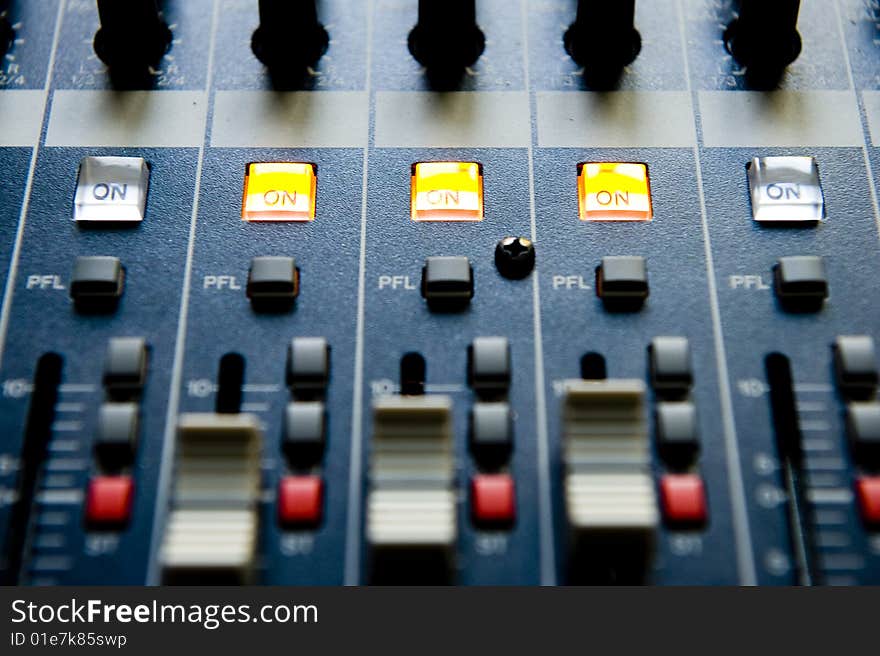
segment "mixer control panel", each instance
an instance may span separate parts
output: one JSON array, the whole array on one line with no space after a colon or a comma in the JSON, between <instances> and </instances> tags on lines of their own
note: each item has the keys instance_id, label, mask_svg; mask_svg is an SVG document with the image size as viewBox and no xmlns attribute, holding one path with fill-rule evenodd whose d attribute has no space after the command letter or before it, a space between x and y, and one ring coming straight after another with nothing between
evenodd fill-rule
<instances>
[{"instance_id":1,"label":"mixer control panel","mask_svg":"<svg viewBox=\"0 0 880 656\"><path fill-rule=\"evenodd\" d=\"M4 0L0 13L0 580L10 584L551 585L880 585L880 286L880 8L858 0Z\"/></svg>"}]
</instances>

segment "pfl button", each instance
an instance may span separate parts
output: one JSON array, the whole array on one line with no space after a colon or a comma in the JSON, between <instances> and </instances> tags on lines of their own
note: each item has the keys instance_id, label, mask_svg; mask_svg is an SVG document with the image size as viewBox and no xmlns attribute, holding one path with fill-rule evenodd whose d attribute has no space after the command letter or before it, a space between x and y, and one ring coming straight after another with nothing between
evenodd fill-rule
<instances>
[{"instance_id":1,"label":"pfl button","mask_svg":"<svg viewBox=\"0 0 880 656\"><path fill-rule=\"evenodd\" d=\"M91 309L111 309L115 307L123 293L125 284L125 270L119 258L106 256L83 256L77 258L71 278L70 289L70 295L78 309L82 310Z\"/></svg>"},{"instance_id":2,"label":"pfl button","mask_svg":"<svg viewBox=\"0 0 880 656\"><path fill-rule=\"evenodd\" d=\"M249 272L246 292L255 310L263 311L270 309L285 309L292 306L300 291L300 272L293 257L280 257L262 256L253 258Z\"/></svg>"},{"instance_id":3,"label":"pfl button","mask_svg":"<svg viewBox=\"0 0 880 656\"><path fill-rule=\"evenodd\" d=\"M430 257L426 259L422 275L422 295L432 309L459 309L467 306L474 295L474 279L472 267L467 257Z\"/></svg>"},{"instance_id":4,"label":"pfl button","mask_svg":"<svg viewBox=\"0 0 880 656\"><path fill-rule=\"evenodd\" d=\"M596 271L596 293L602 300L606 308L613 310L623 310L634 311L641 308L650 293L646 260L642 257L617 256L603 258L601 264Z\"/></svg>"},{"instance_id":5,"label":"pfl button","mask_svg":"<svg viewBox=\"0 0 880 656\"><path fill-rule=\"evenodd\" d=\"M818 256L781 257L774 269L775 290L783 308L789 311L819 311L829 294L829 285L823 258Z\"/></svg>"}]
</instances>

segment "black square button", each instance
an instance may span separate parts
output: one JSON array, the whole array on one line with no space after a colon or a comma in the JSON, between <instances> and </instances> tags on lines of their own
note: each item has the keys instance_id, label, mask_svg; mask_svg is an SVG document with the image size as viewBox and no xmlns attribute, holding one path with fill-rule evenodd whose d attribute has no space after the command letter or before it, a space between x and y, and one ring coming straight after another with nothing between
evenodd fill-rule
<instances>
[{"instance_id":1,"label":"black square button","mask_svg":"<svg viewBox=\"0 0 880 656\"><path fill-rule=\"evenodd\" d=\"M421 290L423 296L432 307L452 306L459 307L467 305L474 295L474 287L473 270L467 257L428 257L423 269Z\"/></svg>"},{"instance_id":2,"label":"black square button","mask_svg":"<svg viewBox=\"0 0 880 656\"><path fill-rule=\"evenodd\" d=\"M323 453L326 436L326 414L325 405L320 402L292 402L287 405L285 416L284 448L291 461L295 466L306 467L316 464L320 459Z\"/></svg>"},{"instance_id":3,"label":"black square button","mask_svg":"<svg viewBox=\"0 0 880 656\"><path fill-rule=\"evenodd\" d=\"M299 291L300 276L293 257L255 257L252 261L249 273L247 287L247 295L251 300L255 307L268 303L291 303L297 298Z\"/></svg>"},{"instance_id":4,"label":"black square button","mask_svg":"<svg viewBox=\"0 0 880 656\"><path fill-rule=\"evenodd\" d=\"M778 297L786 309L810 311L818 311L829 294L829 286L823 258L818 256L781 257L774 269L775 290Z\"/></svg>"},{"instance_id":5,"label":"black square button","mask_svg":"<svg viewBox=\"0 0 880 656\"><path fill-rule=\"evenodd\" d=\"M77 305L88 304L113 304L122 296L124 289L125 272L119 258L99 256L84 256L76 258L70 285L70 294Z\"/></svg>"},{"instance_id":6,"label":"black square button","mask_svg":"<svg viewBox=\"0 0 880 656\"><path fill-rule=\"evenodd\" d=\"M854 336L839 336L836 340L834 346L835 364L838 383L843 393L854 398L871 398L876 392L878 381L878 371L874 340L869 336L858 335Z\"/></svg>"},{"instance_id":7,"label":"black square button","mask_svg":"<svg viewBox=\"0 0 880 656\"><path fill-rule=\"evenodd\" d=\"M127 399L139 396L145 383L148 357L146 342L144 338L131 337L110 339L105 362L103 380L108 395L117 399Z\"/></svg>"},{"instance_id":8,"label":"black square button","mask_svg":"<svg viewBox=\"0 0 880 656\"><path fill-rule=\"evenodd\" d=\"M511 378L511 360L509 340L505 337L477 337L468 349L468 382L477 393L484 394L503 394L509 389Z\"/></svg>"},{"instance_id":9,"label":"black square button","mask_svg":"<svg viewBox=\"0 0 880 656\"><path fill-rule=\"evenodd\" d=\"M656 392L672 395L683 395L689 391L693 380L690 347L688 339L683 337L657 337L652 341L649 349L651 370L652 384Z\"/></svg>"},{"instance_id":10,"label":"black square button","mask_svg":"<svg viewBox=\"0 0 880 656\"><path fill-rule=\"evenodd\" d=\"M690 402L661 402L657 404L655 416L658 449L662 457L672 464L679 466L686 466L694 461L699 451L699 444L697 414L695 405Z\"/></svg>"},{"instance_id":11,"label":"black square button","mask_svg":"<svg viewBox=\"0 0 880 656\"><path fill-rule=\"evenodd\" d=\"M96 454L104 467L112 469L122 467L131 463L136 449L139 427L139 408L137 403L106 403L100 406L95 447Z\"/></svg>"},{"instance_id":12,"label":"black square button","mask_svg":"<svg viewBox=\"0 0 880 656\"><path fill-rule=\"evenodd\" d=\"M639 309L650 294L648 279L647 266L645 258L634 256L604 257L601 264L597 269L596 276L596 288L597 294L609 308Z\"/></svg>"},{"instance_id":13,"label":"black square button","mask_svg":"<svg viewBox=\"0 0 880 656\"><path fill-rule=\"evenodd\" d=\"M847 405L847 426L849 437L857 457L866 465L874 466L880 463L880 402L854 402Z\"/></svg>"},{"instance_id":14,"label":"black square button","mask_svg":"<svg viewBox=\"0 0 880 656\"><path fill-rule=\"evenodd\" d=\"M317 394L323 392L328 384L330 365L330 348L326 339L322 337L297 337L292 340L288 349L286 368L286 378L288 386L296 393Z\"/></svg>"},{"instance_id":15,"label":"black square button","mask_svg":"<svg viewBox=\"0 0 880 656\"><path fill-rule=\"evenodd\" d=\"M513 417L509 404L505 402L478 402L473 407L470 419L470 434L471 448L476 459L485 467L493 468L502 466L509 460L513 445Z\"/></svg>"}]
</instances>

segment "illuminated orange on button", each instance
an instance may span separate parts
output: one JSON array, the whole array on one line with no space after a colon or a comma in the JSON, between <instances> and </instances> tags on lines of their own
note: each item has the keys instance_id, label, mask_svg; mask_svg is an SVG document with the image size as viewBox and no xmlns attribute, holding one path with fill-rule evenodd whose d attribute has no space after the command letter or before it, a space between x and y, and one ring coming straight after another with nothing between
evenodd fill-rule
<instances>
[{"instance_id":1,"label":"illuminated orange on button","mask_svg":"<svg viewBox=\"0 0 880 656\"><path fill-rule=\"evenodd\" d=\"M646 165L634 163L586 163L581 166L578 184L580 217L581 221L651 221L653 217L649 176Z\"/></svg>"},{"instance_id":2,"label":"illuminated orange on button","mask_svg":"<svg viewBox=\"0 0 880 656\"><path fill-rule=\"evenodd\" d=\"M483 220L483 179L481 166L477 163L455 162L433 162L414 164L412 179L412 221L443 221L474 222Z\"/></svg>"},{"instance_id":3,"label":"illuminated orange on button","mask_svg":"<svg viewBox=\"0 0 880 656\"><path fill-rule=\"evenodd\" d=\"M315 217L317 181L315 165L306 163L253 163L248 166L245 184L242 218L246 221L257 222L263 221L290 222L312 221Z\"/></svg>"}]
</instances>

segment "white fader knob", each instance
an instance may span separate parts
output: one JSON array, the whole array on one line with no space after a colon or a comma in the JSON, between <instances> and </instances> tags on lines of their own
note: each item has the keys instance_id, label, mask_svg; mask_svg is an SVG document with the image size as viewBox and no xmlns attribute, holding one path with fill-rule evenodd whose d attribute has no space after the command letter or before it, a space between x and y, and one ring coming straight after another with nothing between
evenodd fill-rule
<instances>
[{"instance_id":1,"label":"white fader knob","mask_svg":"<svg viewBox=\"0 0 880 656\"><path fill-rule=\"evenodd\" d=\"M165 583L206 584L240 584L253 582L257 551L259 528L260 467L263 435L258 418L247 414L186 414L179 419L172 499L160 559Z\"/></svg>"},{"instance_id":2,"label":"white fader knob","mask_svg":"<svg viewBox=\"0 0 880 656\"><path fill-rule=\"evenodd\" d=\"M457 539L456 498L454 485L455 463L452 423L452 399L446 396L390 396L375 401L373 409L374 424L369 469L369 489L367 502L366 535L375 559L407 570L407 563L431 561L450 568ZM416 578L427 573L413 570L408 574ZM404 577L408 572L398 571Z\"/></svg>"},{"instance_id":3,"label":"white fader knob","mask_svg":"<svg viewBox=\"0 0 880 656\"><path fill-rule=\"evenodd\" d=\"M587 577L592 582L640 582L650 561L659 520L654 484L651 472L651 455L645 409L645 384L638 380L593 381L577 380L566 382L563 400L563 458L565 469L564 488L567 520L572 540L573 569Z\"/></svg>"}]
</instances>

